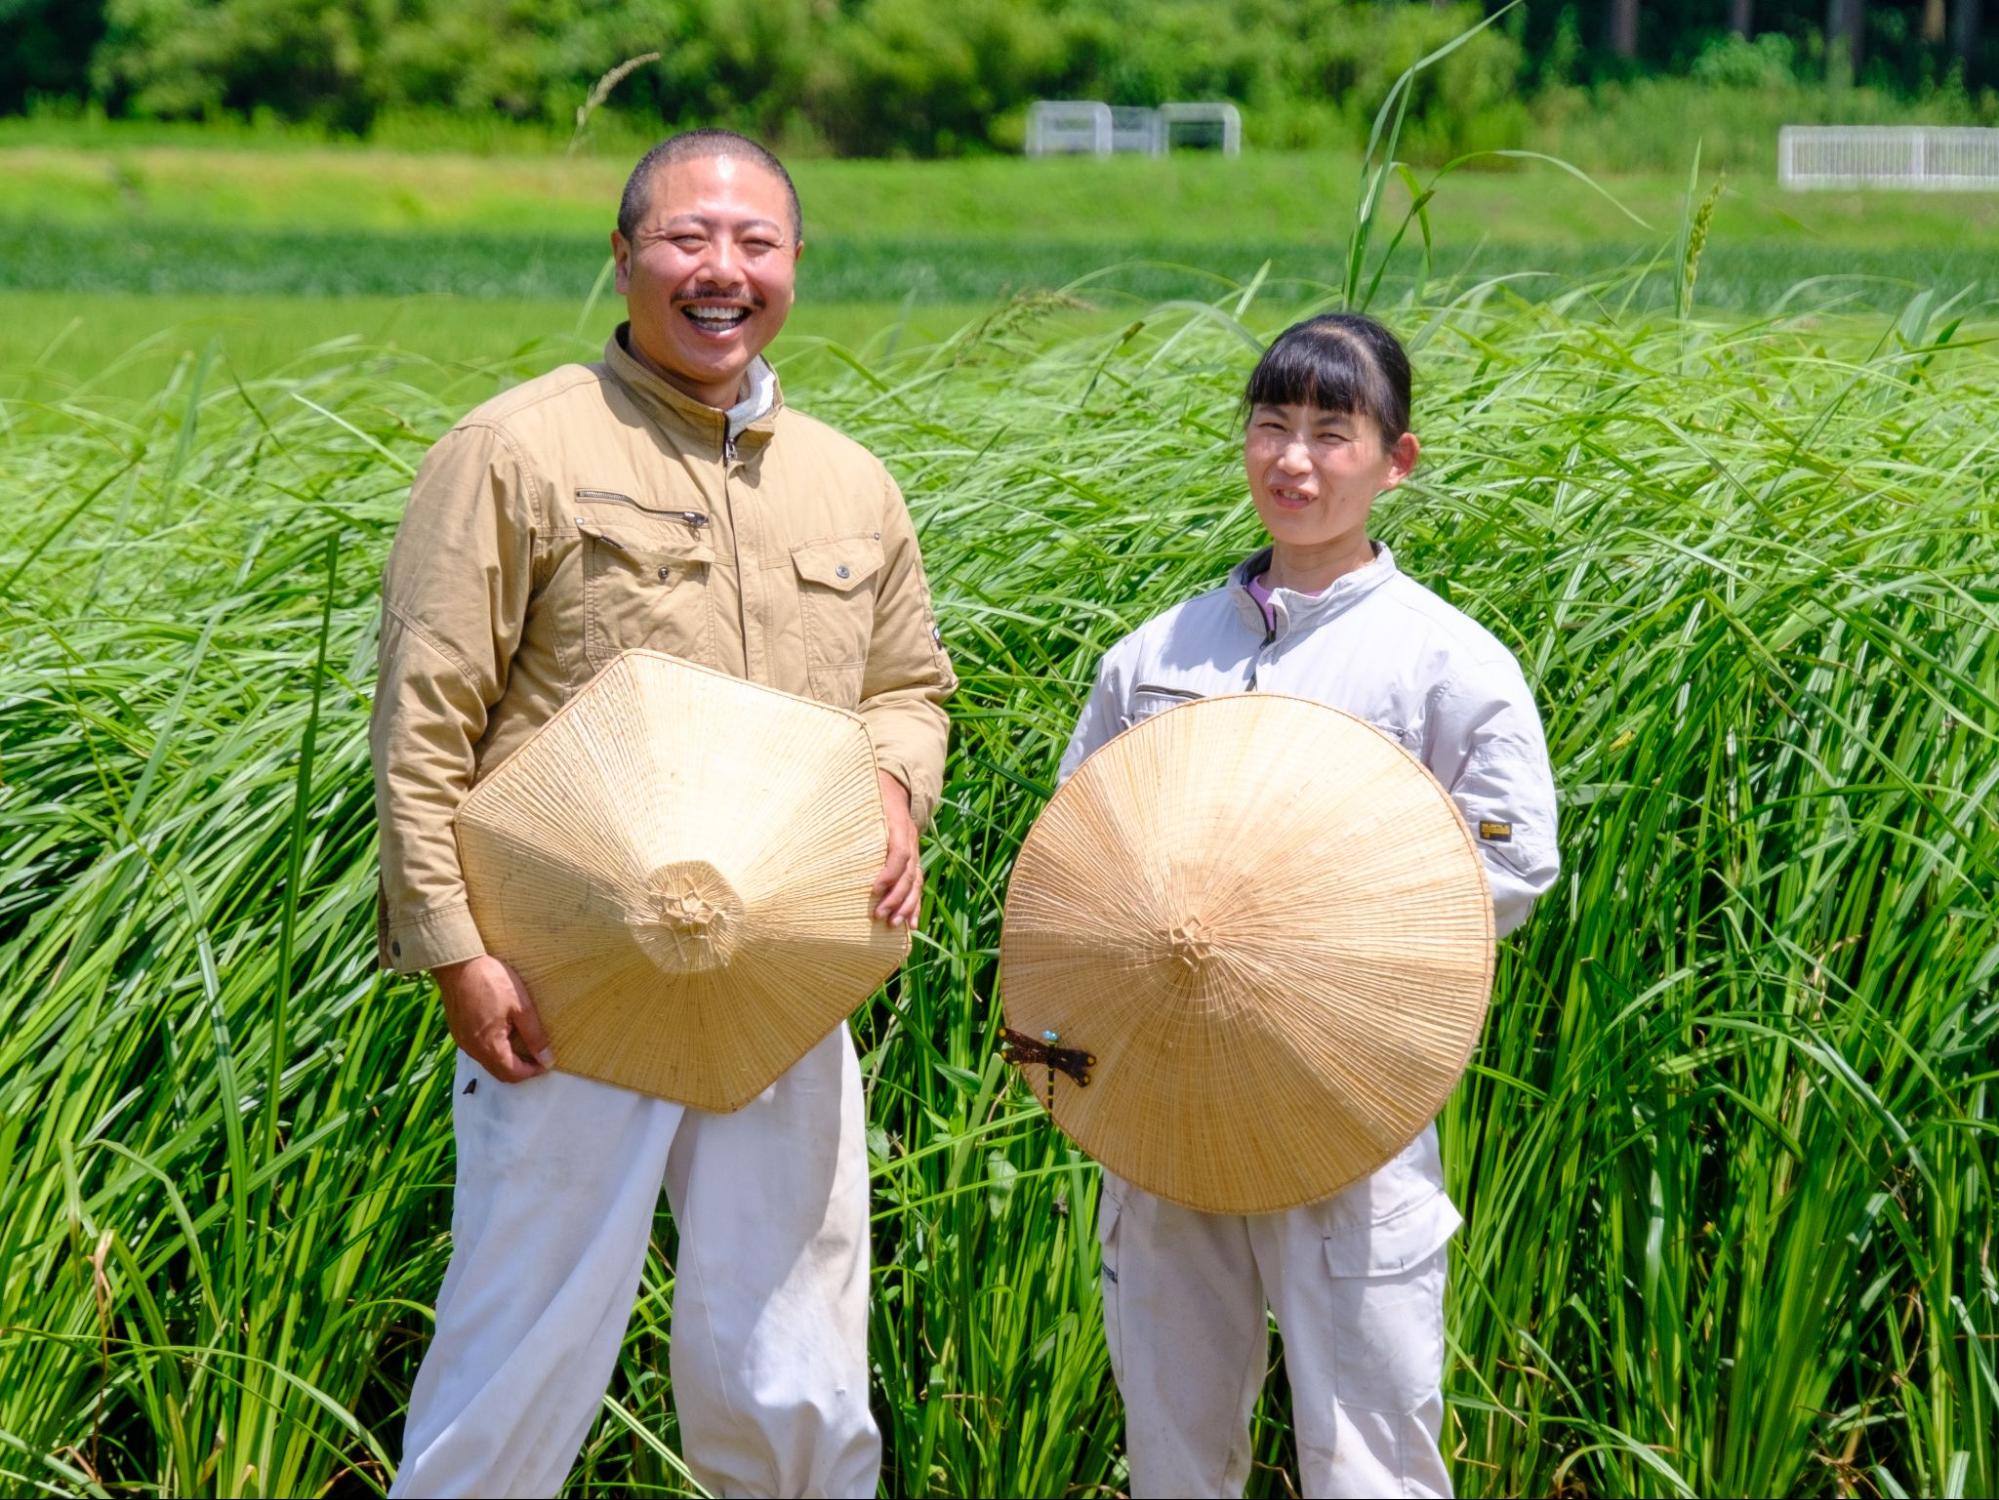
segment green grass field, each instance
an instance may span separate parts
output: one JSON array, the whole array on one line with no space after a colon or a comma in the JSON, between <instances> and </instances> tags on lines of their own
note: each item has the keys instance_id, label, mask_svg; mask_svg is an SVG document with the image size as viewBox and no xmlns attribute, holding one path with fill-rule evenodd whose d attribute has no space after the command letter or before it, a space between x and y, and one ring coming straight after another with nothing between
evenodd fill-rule
<instances>
[{"instance_id":1,"label":"green grass field","mask_svg":"<svg viewBox=\"0 0 1999 1500\"><path fill-rule=\"evenodd\" d=\"M1450 1188L1468 1217L1451 1268L1448 1452L1465 1495L1974 1495L1998 1492L1999 824L1991 813L1999 728L1999 389L1981 202L1787 199L1742 182L1721 202L1686 317L1674 314L1686 182L1607 184L1650 221L1628 241L1672 269L1619 273L1592 237L1626 221L1587 186L1540 171L1451 179L1435 207L1459 245L1506 245L1537 295L1390 279L1376 305L1413 346L1425 467L1378 514L1405 567L1495 630L1518 654L1544 710L1562 803L1563 882L1504 945L1483 1043L1441 1122ZM133 146L137 180L93 185L112 157L58 144L0 151L1 277L32 262L76 283L0 287L0 995L0 1478L10 1490L83 1495L367 1495L385 1486L448 1244L448 1040L427 986L373 972L374 823L365 736L381 561L422 451L477 399L602 342L591 221L617 187L612 163ZM1127 1487L1095 1291L1095 1174L996 1059L995 963L1003 885L1101 650L1137 622L1212 580L1257 538L1237 463L1235 400L1256 344L1339 280L1252 282L1259 244L1338 250L1352 221L1353 162L1188 162L1129 178L1091 163L809 164L799 174L824 261L874 272L813 283L779 354L791 399L869 444L910 494L961 689L945 798L927 847L927 922L909 967L859 1014L876 1218L871 1344L890 1495L1107 1495ZM675 1238L662 1215L613 1386L568 1494L684 1494L667 1370ZM927 295L908 247L949 242L996 265L1101 265L1137 242L1179 245L1198 304L1149 304L1144 283L1061 298ZM1251 1494L1287 1494L1288 1395L1275 1345ZM326 295L353 266L417 262L434 246L447 291ZM1731 272L1732 221L1782 248ZM196 264L184 282L151 277L161 246ZM1878 280L1792 287L1863 263Z\"/></svg>"},{"instance_id":2,"label":"green grass field","mask_svg":"<svg viewBox=\"0 0 1999 1500\"><path fill-rule=\"evenodd\" d=\"M0 146L0 289L75 294L457 296L483 300L583 301L601 268L624 159L390 153L328 147L283 152L239 146L37 144ZM1115 305L1214 295L1221 277L1244 282L1266 264L1291 303L1310 303L1333 280L1354 206L1355 158L1330 152L1108 161L990 158L928 164L803 160L796 171L809 222L801 295L817 303L961 304L1091 279L1083 295ZM1999 195L1782 194L1765 174L1724 183L1707 259L1705 303L1716 310L1755 311L1792 294L1813 306L1896 307L1919 285L1999 298ZM1668 257L1686 189L1683 175L1610 177L1596 187L1543 162L1485 162L1513 170L1454 172L1431 205L1428 267L1413 229L1389 272L1395 291L1415 291L1425 272L1451 286L1512 274L1525 297ZM1635 291L1637 306L1671 306L1670 276L1657 274ZM1387 195L1391 216L1410 200L1399 181Z\"/></svg>"},{"instance_id":3,"label":"green grass field","mask_svg":"<svg viewBox=\"0 0 1999 1500\"><path fill-rule=\"evenodd\" d=\"M119 144L118 133L91 145L11 144L0 131L0 219L91 227L157 222L248 230L302 229L390 232L481 230L510 235L567 234L604 239L631 159L606 154L493 156L329 146L282 149L219 145ZM1329 151L1308 154L1251 152L1233 160L1188 151L1166 158L976 158L935 162L802 159L790 164L806 210L808 239L936 238L1305 242L1346 233L1354 204L1358 154ZM1722 235L1859 248L1926 248L1941 240L1999 233L1999 199L1990 194L1819 192L1786 195L1775 184L1773 142L1768 167L1731 177L1719 222ZM1488 161L1452 174L1436 209L1438 228L1454 240L1547 244L1588 236L1643 234L1588 183L1534 161ZM1602 177L1603 190L1662 236L1676 224L1687 179L1680 171Z\"/></svg>"},{"instance_id":4,"label":"green grass field","mask_svg":"<svg viewBox=\"0 0 1999 1500\"><path fill-rule=\"evenodd\" d=\"M119 292L80 298L70 293L0 292L0 399L10 402L8 421L31 422L52 404L133 402L153 396L174 378L175 368L205 356L229 378L291 373L363 355L398 359L400 377L469 406L495 392L493 368L549 368L566 360L597 358L624 310L616 297L568 302L513 299L479 303L456 297L158 296ZM884 304L811 302L798 308L770 353L789 378L806 378L844 353L892 354L899 345L933 343L991 314L990 304ZM1110 324L1114 314L1066 311L1060 320L1076 329Z\"/></svg>"}]
</instances>

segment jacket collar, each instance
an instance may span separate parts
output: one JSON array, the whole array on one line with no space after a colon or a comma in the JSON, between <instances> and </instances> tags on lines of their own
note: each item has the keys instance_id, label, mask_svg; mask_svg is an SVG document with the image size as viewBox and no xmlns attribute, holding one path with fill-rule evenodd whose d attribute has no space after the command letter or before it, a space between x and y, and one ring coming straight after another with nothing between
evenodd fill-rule
<instances>
[{"instance_id":1,"label":"jacket collar","mask_svg":"<svg viewBox=\"0 0 1999 1500\"><path fill-rule=\"evenodd\" d=\"M710 406L676 388L644 364L628 347L629 322L618 325L605 346L605 365L613 376L647 406L720 448L729 436L728 412ZM775 372L759 355L760 376L753 368L751 379L751 395L759 394L764 382L768 382L769 405L740 429L740 440L755 442L769 439L783 405L782 391Z\"/></svg>"},{"instance_id":2,"label":"jacket collar","mask_svg":"<svg viewBox=\"0 0 1999 1500\"><path fill-rule=\"evenodd\" d=\"M1391 550L1385 543L1372 542L1374 561L1338 578L1323 594L1308 594L1281 587L1268 590L1275 623L1273 641L1310 630L1347 611L1399 572ZM1267 628L1262 610L1247 585L1268 568L1274 549L1266 545L1232 569L1229 580L1230 595L1243 622L1261 637Z\"/></svg>"}]
</instances>

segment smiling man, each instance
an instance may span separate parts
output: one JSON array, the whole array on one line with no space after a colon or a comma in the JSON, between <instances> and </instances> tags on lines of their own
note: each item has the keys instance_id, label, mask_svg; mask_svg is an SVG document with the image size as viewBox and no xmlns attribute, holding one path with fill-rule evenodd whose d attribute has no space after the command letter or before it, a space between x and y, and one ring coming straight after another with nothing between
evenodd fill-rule
<instances>
[{"instance_id":1,"label":"smiling man","mask_svg":"<svg viewBox=\"0 0 1999 1500\"><path fill-rule=\"evenodd\" d=\"M436 443L418 475L388 563L372 738L382 850L381 959L396 971L432 972L459 1052L453 1092L457 1161L451 1260L437 1304L436 1332L413 1389L395 1495L554 1495L600 1408L631 1309L663 1186L678 1228L670 1360L683 1452L696 1478L717 1494L873 1495L881 1444L866 1401L867 1169L859 1068L844 1024L742 1111L718 1116L562 1072L520 976L486 951L468 907L450 820L466 793L622 650L648 647L859 713L874 740L890 834L874 897L879 921L913 925L921 898L916 836L940 794L952 674L939 642L911 521L892 478L864 448L785 406L764 351L790 312L803 235L796 191L778 159L744 136L704 129L672 137L643 158L627 183L612 244L628 315L596 365L563 367L479 407Z\"/></svg>"}]
</instances>

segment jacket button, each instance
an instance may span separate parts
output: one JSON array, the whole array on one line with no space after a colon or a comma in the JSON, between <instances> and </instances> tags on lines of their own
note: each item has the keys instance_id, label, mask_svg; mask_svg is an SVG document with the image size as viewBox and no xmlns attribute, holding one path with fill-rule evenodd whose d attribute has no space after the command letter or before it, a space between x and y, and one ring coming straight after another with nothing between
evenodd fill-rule
<instances>
[{"instance_id":1,"label":"jacket button","mask_svg":"<svg viewBox=\"0 0 1999 1500\"><path fill-rule=\"evenodd\" d=\"M850 577L850 568L846 565L839 565L836 570L836 576L841 579L846 579Z\"/></svg>"},{"instance_id":2,"label":"jacket button","mask_svg":"<svg viewBox=\"0 0 1999 1500\"><path fill-rule=\"evenodd\" d=\"M671 571L670 566L662 565L657 570L658 581L665 582L670 579Z\"/></svg>"},{"instance_id":3,"label":"jacket button","mask_svg":"<svg viewBox=\"0 0 1999 1500\"><path fill-rule=\"evenodd\" d=\"M399 941L392 941L390 948L393 957L400 957L401 950Z\"/></svg>"}]
</instances>

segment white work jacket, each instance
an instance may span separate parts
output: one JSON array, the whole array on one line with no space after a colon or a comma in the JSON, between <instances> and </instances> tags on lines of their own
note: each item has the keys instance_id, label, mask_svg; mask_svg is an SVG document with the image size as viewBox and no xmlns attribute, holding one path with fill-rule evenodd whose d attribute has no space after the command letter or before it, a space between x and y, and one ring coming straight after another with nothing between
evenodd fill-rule
<instances>
[{"instance_id":1,"label":"white work jacket","mask_svg":"<svg viewBox=\"0 0 1999 1500\"><path fill-rule=\"evenodd\" d=\"M1391 735L1422 762L1451 795L1482 854L1500 936L1514 930L1558 874L1555 796L1543 729L1531 694L1512 653L1476 622L1398 570L1390 549L1376 542L1374 562L1340 578L1322 595L1270 589L1273 627L1246 587L1270 562L1267 548L1235 567L1226 583L1163 612L1107 651L1059 770L1064 781L1090 753L1146 717L1193 699L1260 689L1315 700L1364 718ZM1440 1247L1461 1222L1444 1192L1434 1125L1389 1165L1330 1200L1329 1259L1347 1275L1385 1274L1412 1265Z\"/></svg>"}]
</instances>

